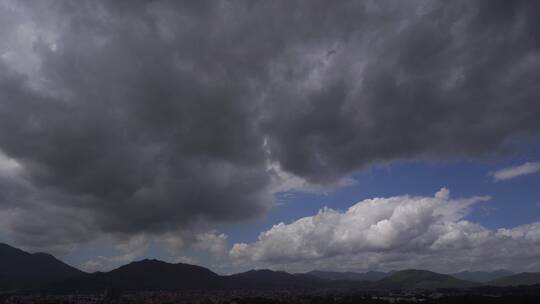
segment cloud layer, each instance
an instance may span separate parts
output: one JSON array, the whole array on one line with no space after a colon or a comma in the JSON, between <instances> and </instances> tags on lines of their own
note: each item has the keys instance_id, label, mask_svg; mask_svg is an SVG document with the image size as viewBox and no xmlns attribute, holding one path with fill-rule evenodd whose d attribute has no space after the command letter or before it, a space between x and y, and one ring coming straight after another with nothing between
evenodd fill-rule
<instances>
[{"instance_id":1,"label":"cloud layer","mask_svg":"<svg viewBox=\"0 0 540 304\"><path fill-rule=\"evenodd\" d=\"M417 1L405 4L400 1L368 1L331 3L327 1L235 2L112 1L4 1L0 2L0 212L3 229L12 241L28 248L63 248L107 234L119 235L160 234L181 230L201 222L232 222L260 216L272 206L272 192L295 184L309 190L311 184L330 185L344 181L349 174L377 162L388 162L396 159L478 157L501 152L509 142L537 135L540 129L540 85L540 50L538 3L527 1ZM274 167L288 178L285 186L276 186Z\"/></svg>"},{"instance_id":2,"label":"cloud layer","mask_svg":"<svg viewBox=\"0 0 540 304\"><path fill-rule=\"evenodd\" d=\"M460 269L491 269L503 267L523 270L540 269L540 264L537 259L540 252L540 222L507 229L490 230L476 223L465 220L471 205L488 200L490 197L475 197L464 199L450 199L448 190L443 188L433 197L401 196L369 199L359 202L343 212L325 208L316 215L303 218L289 224L280 223L260 234L257 241L250 244L236 243L229 252L238 265L281 268L300 271L319 269L365 270L370 269L386 270L409 268L419 268L450 272Z\"/></svg>"}]
</instances>

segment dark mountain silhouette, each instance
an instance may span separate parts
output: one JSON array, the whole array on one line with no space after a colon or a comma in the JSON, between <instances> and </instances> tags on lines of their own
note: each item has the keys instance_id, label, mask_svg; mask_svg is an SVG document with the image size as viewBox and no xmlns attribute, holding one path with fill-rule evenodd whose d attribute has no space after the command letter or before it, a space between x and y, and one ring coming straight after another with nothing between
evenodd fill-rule
<instances>
[{"instance_id":1,"label":"dark mountain silhouette","mask_svg":"<svg viewBox=\"0 0 540 304\"><path fill-rule=\"evenodd\" d=\"M76 279L71 279L49 287L54 292L66 292L75 291L88 292L107 289L140 290L201 290L224 289L248 289L257 290L266 289L271 290L324 288L333 286L329 281L305 274L295 275L284 272L267 270L252 270L247 272L226 276L220 276L203 267L185 264L172 264L155 260L143 260L138 262L134 262L109 272L98 272L81 276Z\"/></svg>"},{"instance_id":2,"label":"dark mountain silhouette","mask_svg":"<svg viewBox=\"0 0 540 304\"><path fill-rule=\"evenodd\" d=\"M50 284L54 282L80 276L85 273L60 261L53 256L45 253L36 253L32 254L5 244L0 244L0 290L12 290L31 289Z\"/></svg>"},{"instance_id":3,"label":"dark mountain silhouette","mask_svg":"<svg viewBox=\"0 0 540 304\"><path fill-rule=\"evenodd\" d=\"M235 289L303 289L322 288L332 285L327 281L308 274L292 274L281 271L274 271L265 269L263 270L251 270L243 273L235 274L225 277L225 287Z\"/></svg>"},{"instance_id":4,"label":"dark mountain silhouette","mask_svg":"<svg viewBox=\"0 0 540 304\"><path fill-rule=\"evenodd\" d=\"M495 280L504 277L509 276L515 274L512 272L507 270L499 269L501 270L490 271L492 272L482 271L465 271L457 273L451 274L454 277L459 279L464 280L475 282L483 283Z\"/></svg>"},{"instance_id":5,"label":"dark mountain silhouette","mask_svg":"<svg viewBox=\"0 0 540 304\"><path fill-rule=\"evenodd\" d=\"M461 280L448 275L442 274L424 270L404 270L402 271L398 271L381 280L377 281L373 286L377 289L400 289L404 290L413 289L427 289L450 288L466 288L479 285L477 283Z\"/></svg>"},{"instance_id":6,"label":"dark mountain silhouette","mask_svg":"<svg viewBox=\"0 0 540 304\"><path fill-rule=\"evenodd\" d=\"M145 260L130 263L108 272L98 272L81 276L75 279L65 281L50 287L53 290L58 292L75 290L84 291L91 291L112 288L128 290L176 290L199 289L213 289L220 288L223 284L223 278L206 268L198 266L180 263L176 264L168 263L162 261L145 259Z\"/></svg>"},{"instance_id":7,"label":"dark mountain silhouette","mask_svg":"<svg viewBox=\"0 0 540 304\"><path fill-rule=\"evenodd\" d=\"M496 286L510 286L531 285L540 284L540 273L524 272L526 273L521 273L508 276L491 281L486 284Z\"/></svg>"},{"instance_id":8,"label":"dark mountain silhouette","mask_svg":"<svg viewBox=\"0 0 540 304\"><path fill-rule=\"evenodd\" d=\"M350 272L340 272L326 271L322 271L314 270L316 271L311 271L306 274L308 274L322 279L331 280L336 280L359 281L368 281L372 282L377 281L384 278L388 276L389 274L382 272L373 271L369 271L364 273Z\"/></svg>"},{"instance_id":9,"label":"dark mountain silhouette","mask_svg":"<svg viewBox=\"0 0 540 304\"><path fill-rule=\"evenodd\" d=\"M112 288L127 290L175 290L248 289L312 289L335 288L352 288L376 290L412 289L467 288L481 286L480 282L491 276L500 276L509 272L504 270L492 272L463 272L455 275L468 280L424 270L415 270L393 271L388 273L376 272L359 273L314 271L302 274L291 274L283 271L261 270L254 270L226 276L221 276L204 267L179 263L175 264L148 259L128 264L108 272L85 273L60 261L51 255L43 253L28 253L5 244L0 244L0 291L45 291L50 292L99 291ZM511 286L540 284L540 273L521 273L498 278L483 284L487 288L505 288ZM385 276L377 281L378 276Z\"/></svg>"}]
</instances>

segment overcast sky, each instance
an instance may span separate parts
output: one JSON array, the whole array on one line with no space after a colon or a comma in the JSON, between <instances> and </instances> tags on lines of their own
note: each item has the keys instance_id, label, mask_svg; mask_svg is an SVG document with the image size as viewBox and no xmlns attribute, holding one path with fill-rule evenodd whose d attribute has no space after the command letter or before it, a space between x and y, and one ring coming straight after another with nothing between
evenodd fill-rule
<instances>
[{"instance_id":1,"label":"overcast sky","mask_svg":"<svg viewBox=\"0 0 540 304\"><path fill-rule=\"evenodd\" d=\"M508 268L540 271L540 61L540 3L533 1L136 1L38 1L0 0L0 241L32 251L45 251L87 271L105 270L146 257L205 265L221 274L260 267L298 271L317 269L362 271L419 268L441 271Z\"/></svg>"}]
</instances>

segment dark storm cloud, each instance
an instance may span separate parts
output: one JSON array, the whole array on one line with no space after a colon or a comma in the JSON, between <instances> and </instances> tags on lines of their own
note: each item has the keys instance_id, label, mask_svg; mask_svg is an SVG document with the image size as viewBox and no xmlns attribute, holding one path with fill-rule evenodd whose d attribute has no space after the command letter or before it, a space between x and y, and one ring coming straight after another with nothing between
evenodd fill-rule
<instances>
[{"instance_id":1,"label":"dark storm cloud","mask_svg":"<svg viewBox=\"0 0 540 304\"><path fill-rule=\"evenodd\" d=\"M278 163L284 170L316 183L331 183L374 162L424 157L439 158L486 155L500 148L503 143L518 136L536 136L540 128L539 77L540 64L537 5L531 2L431 2L403 3L399 1L360 2L294 1L256 2L78 1L7 2L3 6L0 50L3 54L0 69L0 151L23 167L19 175L33 191L11 218L11 228L24 243L36 244L42 234L40 229L73 225L73 214L83 218L79 229L55 237L56 243L79 242L103 233L159 233L178 229L197 221L236 221L259 215L271 206L269 162ZM23 219L48 210L64 210L67 216L29 223Z\"/></svg>"},{"instance_id":2,"label":"dark storm cloud","mask_svg":"<svg viewBox=\"0 0 540 304\"><path fill-rule=\"evenodd\" d=\"M393 22L379 21L353 29L347 40L336 42L337 46L327 54L327 64L322 57L317 65L307 61L309 67L302 70L291 62L283 61L284 77L274 89L279 98L271 108L267 128L272 151L285 169L315 181L323 181L341 176L373 162L421 156L435 157L478 156L492 152L512 136L537 134L539 127L539 65L537 15L538 7L530 7L519 2L506 3L490 2L477 6L456 2L449 6L425 2L424 11L418 7L401 8ZM319 78L316 85L302 91L298 88L314 74ZM309 50L295 58L299 63Z\"/></svg>"}]
</instances>

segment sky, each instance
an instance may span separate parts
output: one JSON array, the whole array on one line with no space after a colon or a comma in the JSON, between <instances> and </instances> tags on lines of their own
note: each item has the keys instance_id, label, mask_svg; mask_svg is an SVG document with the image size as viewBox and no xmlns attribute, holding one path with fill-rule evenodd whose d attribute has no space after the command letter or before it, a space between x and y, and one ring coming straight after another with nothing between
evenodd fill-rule
<instances>
[{"instance_id":1,"label":"sky","mask_svg":"<svg viewBox=\"0 0 540 304\"><path fill-rule=\"evenodd\" d=\"M298 272L313 270L361 271L418 268L442 272L506 269L517 271L540 271L540 67L539 3L531 1L224 1L26 1L0 0L0 241L34 252L48 252L85 271L109 270L132 261L149 258L203 265L221 274L256 268L266 268Z\"/></svg>"}]
</instances>

